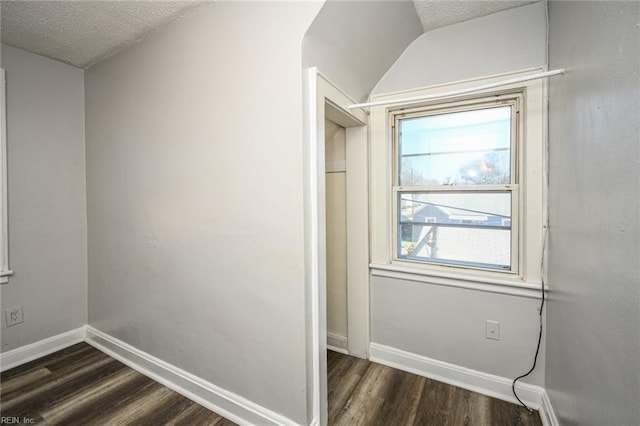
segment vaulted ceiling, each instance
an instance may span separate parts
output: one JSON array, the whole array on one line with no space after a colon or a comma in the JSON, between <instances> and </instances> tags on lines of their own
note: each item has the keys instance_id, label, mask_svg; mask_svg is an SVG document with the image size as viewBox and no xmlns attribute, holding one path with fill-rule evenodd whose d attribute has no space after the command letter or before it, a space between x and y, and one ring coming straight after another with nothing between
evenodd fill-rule
<instances>
[{"instance_id":1,"label":"vaulted ceiling","mask_svg":"<svg viewBox=\"0 0 640 426\"><path fill-rule=\"evenodd\" d=\"M87 68L140 40L154 31L207 2L197 0L183 1L47 1L3 0L0 5L1 23L1 40L5 44L65 62L80 68ZM507 9L524 5L536 1L495 1L473 0L464 1L414 0L415 8L425 32L441 27L476 18Z\"/></svg>"}]
</instances>

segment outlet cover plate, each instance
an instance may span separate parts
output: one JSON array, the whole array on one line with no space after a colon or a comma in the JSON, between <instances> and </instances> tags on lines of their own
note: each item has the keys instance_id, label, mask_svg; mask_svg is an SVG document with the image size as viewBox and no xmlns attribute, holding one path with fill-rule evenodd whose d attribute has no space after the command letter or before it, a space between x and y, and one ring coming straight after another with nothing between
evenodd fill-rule
<instances>
[{"instance_id":1,"label":"outlet cover plate","mask_svg":"<svg viewBox=\"0 0 640 426\"><path fill-rule=\"evenodd\" d=\"M500 340L500 324L498 321L492 320L486 320L486 338L489 339L496 340Z\"/></svg>"},{"instance_id":2,"label":"outlet cover plate","mask_svg":"<svg viewBox=\"0 0 640 426\"><path fill-rule=\"evenodd\" d=\"M5 312L7 327L9 327L23 322L23 310L22 306L10 308L5 310Z\"/></svg>"}]
</instances>

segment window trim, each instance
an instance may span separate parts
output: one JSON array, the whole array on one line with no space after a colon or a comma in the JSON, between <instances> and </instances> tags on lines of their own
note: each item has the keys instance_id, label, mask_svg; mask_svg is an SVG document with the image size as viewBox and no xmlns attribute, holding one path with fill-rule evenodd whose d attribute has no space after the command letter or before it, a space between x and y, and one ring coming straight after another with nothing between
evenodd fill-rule
<instances>
[{"instance_id":1,"label":"window trim","mask_svg":"<svg viewBox=\"0 0 640 426\"><path fill-rule=\"evenodd\" d=\"M5 70L0 68L0 284L4 284L8 282L9 276L13 274L9 267L8 244L8 221L7 198L7 144L6 99L6 87Z\"/></svg>"},{"instance_id":2,"label":"window trim","mask_svg":"<svg viewBox=\"0 0 640 426\"><path fill-rule=\"evenodd\" d=\"M516 286L525 286L539 283L541 278L541 263L546 207L544 185L546 137L545 133L546 107L546 79L538 79L503 86L499 89L488 89L469 94L439 99L435 101L415 102L405 105L382 105L371 107L370 151L371 255L370 269L402 271L423 277L417 280L428 282L428 276L453 275L463 277L472 282L487 280L503 285L508 282ZM395 206L392 184L394 160L393 143L393 121L392 112L462 102L480 98L518 92L523 92L521 126L519 130L521 154L517 155L520 190L518 204L518 213L520 234L518 244L519 253L517 274L493 270L470 269L457 266L449 266L411 262L394 259L395 224L393 210ZM535 68L480 78L373 96L371 101L384 101L412 97L434 95L502 81L506 78L519 78L539 73L541 69Z\"/></svg>"}]
</instances>

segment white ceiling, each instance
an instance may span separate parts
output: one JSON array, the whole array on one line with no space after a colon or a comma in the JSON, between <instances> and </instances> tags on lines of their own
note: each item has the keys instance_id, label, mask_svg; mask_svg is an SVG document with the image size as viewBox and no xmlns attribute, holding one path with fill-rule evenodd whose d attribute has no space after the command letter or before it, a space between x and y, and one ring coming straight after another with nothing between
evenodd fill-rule
<instances>
[{"instance_id":1,"label":"white ceiling","mask_svg":"<svg viewBox=\"0 0 640 426\"><path fill-rule=\"evenodd\" d=\"M541 0L431 0L414 0L416 11L421 21L424 33L442 27L470 20L502 11L536 2Z\"/></svg>"},{"instance_id":2,"label":"white ceiling","mask_svg":"<svg viewBox=\"0 0 640 426\"><path fill-rule=\"evenodd\" d=\"M94 0L72 1L59 0L43 1L13 0L2 0L0 4L1 24L1 40L5 44L65 62L80 68L88 68L136 42L155 30L184 15L188 10L201 5L208 0L164 0L160 1ZM415 8L425 32L441 27L472 19L538 1L514 0L493 1L479 0L414 0Z\"/></svg>"},{"instance_id":3,"label":"white ceiling","mask_svg":"<svg viewBox=\"0 0 640 426\"><path fill-rule=\"evenodd\" d=\"M156 29L180 17L189 9L201 5L204 1L127 1L117 0L105 1L95 0L73 1L58 0L50 1L3 0L0 7L1 21L1 37L2 43L45 56L82 68L87 68L138 41Z\"/></svg>"}]
</instances>

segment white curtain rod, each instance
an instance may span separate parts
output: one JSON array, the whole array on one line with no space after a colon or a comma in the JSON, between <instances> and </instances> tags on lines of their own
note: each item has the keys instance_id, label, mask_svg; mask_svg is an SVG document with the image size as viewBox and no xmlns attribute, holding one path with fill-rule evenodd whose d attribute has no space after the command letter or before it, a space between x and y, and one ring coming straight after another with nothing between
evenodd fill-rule
<instances>
[{"instance_id":1,"label":"white curtain rod","mask_svg":"<svg viewBox=\"0 0 640 426\"><path fill-rule=\"evenodd\" d=\"M412 103L455 96L498 87L538 79L564 74L566 69L557 69L550 71L544 72L523 77L515 78L487 84L470 88L447 92L439 94L418 96L409 98L389 100L352 104L347 106L348 109L397 104L403 104Z\"/></svg>"}]
</instances>

